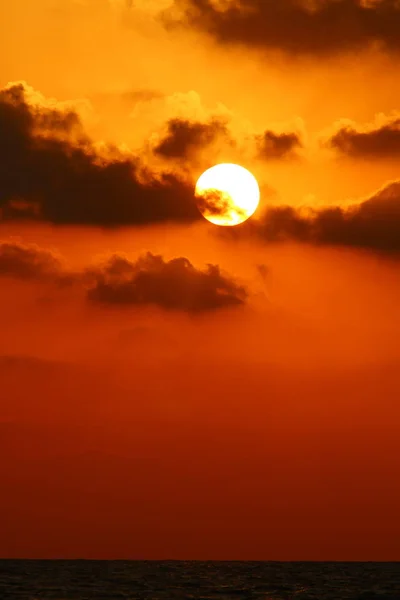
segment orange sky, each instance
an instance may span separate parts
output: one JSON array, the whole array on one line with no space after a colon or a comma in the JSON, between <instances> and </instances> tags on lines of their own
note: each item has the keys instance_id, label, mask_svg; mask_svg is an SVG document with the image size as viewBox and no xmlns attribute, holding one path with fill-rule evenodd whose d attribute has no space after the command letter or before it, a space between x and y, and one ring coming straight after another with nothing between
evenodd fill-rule
<instances>
[{"instance_id":1,"label":"orange sky","mask_svg":"<svg viewBox=\"0 0 400 600\"><path fill-rule=\"evenodd\" d=\"M311 3L282 0L286 17L282 21L269 0L237 3L232 0L36 0L17 0L4 6L0 27L0 440L1 515L0 557L133 558L320 560L400 560L398 507L400 502L399 378L400 125L398 54L400 47L400 8L390 0ZM258 212L248 224L228 233L201 219L193 200L193 184L203 169L223 161L235 161L252 170L260 183L262 198ZM305 37L297 30L298 19L302 19Z\"/></svg>"}]
</instances>

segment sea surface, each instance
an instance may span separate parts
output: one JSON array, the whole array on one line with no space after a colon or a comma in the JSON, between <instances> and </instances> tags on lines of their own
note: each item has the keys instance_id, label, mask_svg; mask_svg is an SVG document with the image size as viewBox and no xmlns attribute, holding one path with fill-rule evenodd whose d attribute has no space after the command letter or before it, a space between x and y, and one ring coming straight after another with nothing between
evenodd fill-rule
<instances>
[{"instance_id":1,"label":"sea surface","mask_svg":"<svg viewBox=\"0 0 400 600\"><path fill-rule=\"evenodd\" d=\"M249 599L264 600L400 600L400 563L380 563L222 562L150 561L68 561L0 560L0 599L43 600L118 600L164 600L168 599L207 600Z\"/></svg>"}]
</instances>

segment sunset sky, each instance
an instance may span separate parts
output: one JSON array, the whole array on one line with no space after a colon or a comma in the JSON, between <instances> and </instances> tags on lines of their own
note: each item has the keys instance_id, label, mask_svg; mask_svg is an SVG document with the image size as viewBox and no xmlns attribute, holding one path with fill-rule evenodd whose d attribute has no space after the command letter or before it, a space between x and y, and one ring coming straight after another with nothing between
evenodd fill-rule
<instances>
[{"instance_id":1,"label":"sunset sky","mask_svg":"<svg viewBox=\"0 0 400 600\"><path fill-rule=\"evenodd\" d=\"M400 560L400 76L400 1L394 0L15 0L1 4L0 26L0 558L66 558L318 560ZM229 161L251 170L259 184L262 199L255 215L238 227L220 227L205 220L197 208L193 187L207 168Z\"/></svg>"}]
</instances>

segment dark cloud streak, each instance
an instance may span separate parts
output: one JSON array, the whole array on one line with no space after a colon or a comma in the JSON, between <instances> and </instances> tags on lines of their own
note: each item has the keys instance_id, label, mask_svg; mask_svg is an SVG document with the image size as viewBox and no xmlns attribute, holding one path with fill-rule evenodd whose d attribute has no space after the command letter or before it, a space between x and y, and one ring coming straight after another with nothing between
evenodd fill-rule
<instances>
[{"instance_id":1,"label":"dark cloud streak","mask_svg":"<svg viewBox=\"0 0 400 600\"><path fill-rule=\"evenodd\" d=\"M351 122L341 123L335 126L328 139L322 144L336 150L341 153L354 158L388 159L393 158L398 158L400 155L400 116L396 116L391 118L389 117L381 122L363 127Z\"/></svg>"},{"instance_id":2,"label":"dark cloud streak","mask_svg":"<svg viewBox=\"0 0 400 600\"><path fill-rule=\"evenodd\" d=\"M93 302L102 304L119 306L128 305L155 305L168 310L179 310L196 313L243 304L247 295L245 289L230 278L223 275L217 265L209 265L203 271L194 267L187 258L180 257L167 261L161 256L149 253L139 258L136 262L132 262L121 256L112 256L103 267L93 271L94 283L88 293L88 298Z\"/></svg>"},{"instance_id":3,"label":"dark cloud streak","mask_svg":"<svg viewBox=\"0 0 400 600\"><path fill-rule=\"evenodd\" d=\"M290 206L277 206L269 208L261 219L249 221L228 232L229 235L241 237L254 236L267 242L293 241L318 245L326 245L359 248L395 255L400 255L400 181L390 183L376 192L373 196L358 204L346 207L336 206L317 209L307 208L298 209Z\"/></svg>"},{"instance_id":4,"label":"dark cloud streak","mask_svg":"<svg viewBox=\"0 0 400 600\"><path fill-rule=\"evenodd\" d=\"M65 278L65 268L61 259L55 253L39 247L35 245L28 245L18 242L2 242L0 245L0 275L14 277L26 280L59 281Z\"/></svg>"},{"instance_id":5,"label":"dark cloud streak","mask_svg":"<svg viewBox=\"0 0 400 600\"><path fill-rule=\"evenodd\" d=\"M38 282L44 284L75 285L84 290L87 299L90 303L108 307L149 306L157 306L166 310L200 313L244 304L247 297L246 289L229 276L222 273L218 265L209 265L203 270L196 268L187 258L179 257L168 261L161 256L149 252L132 261L125 256L116 254L109 257L103 263L75 272L68 269L61 257L49 250L15 241L0 242L0 276Z\"/></svg>"},{"instance_id":6,"label":"dark cloud streak","mask_svg":"<svg viewBox=\"0 0 400 600\"><path fill-rule=\"evenodd\" d=\"M229 193L219 190L210 188L210 189L205 190L200 194L196 194L198 208L205 216L222 216L227 213L232 209L232 199ZM235 207L235 211L241 210L239 208Z\"/></svg>"},{"instance_id":7,"label":"dark cloud streak","mask_svg":"<svg viewBox=\"0 0 400 600\"><path fill-rule=\"evenodd\" d=\"M225 8L219 8L213 0L175 0L175 4L183 11L183 17L180 22L208 32L221 43L241 43L253 48L280 50L293 54L303 54L322 55L347 51L358 50L373 43L378 43L388 50L400 51L400 6L398 0L378 0L374 1L360 0L246 0L227 2ZM167 15L164 22L170 25L177 21Z\"/></svg>"}]
</instances>

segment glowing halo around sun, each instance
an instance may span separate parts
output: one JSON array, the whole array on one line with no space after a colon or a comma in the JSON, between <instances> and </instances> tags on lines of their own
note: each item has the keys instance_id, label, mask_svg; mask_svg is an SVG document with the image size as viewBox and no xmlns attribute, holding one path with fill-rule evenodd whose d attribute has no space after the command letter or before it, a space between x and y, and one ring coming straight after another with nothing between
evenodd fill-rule
<instances>
[{"instance_id":1,"label":"glowing halo around sun","mask_svg":"<svg viewBox=\"0 0 400 600\"><path fill-rule=\"evenodd\" d=\"M260 197L260 191L256 178L246 169L238 165L229 163L222 163L214 166L204 172L196 183L195 194L198 207L202 215L213 224L223 226L234 226L244 222L253 215L259 205Z\"/></svg>"}]
</instances>

